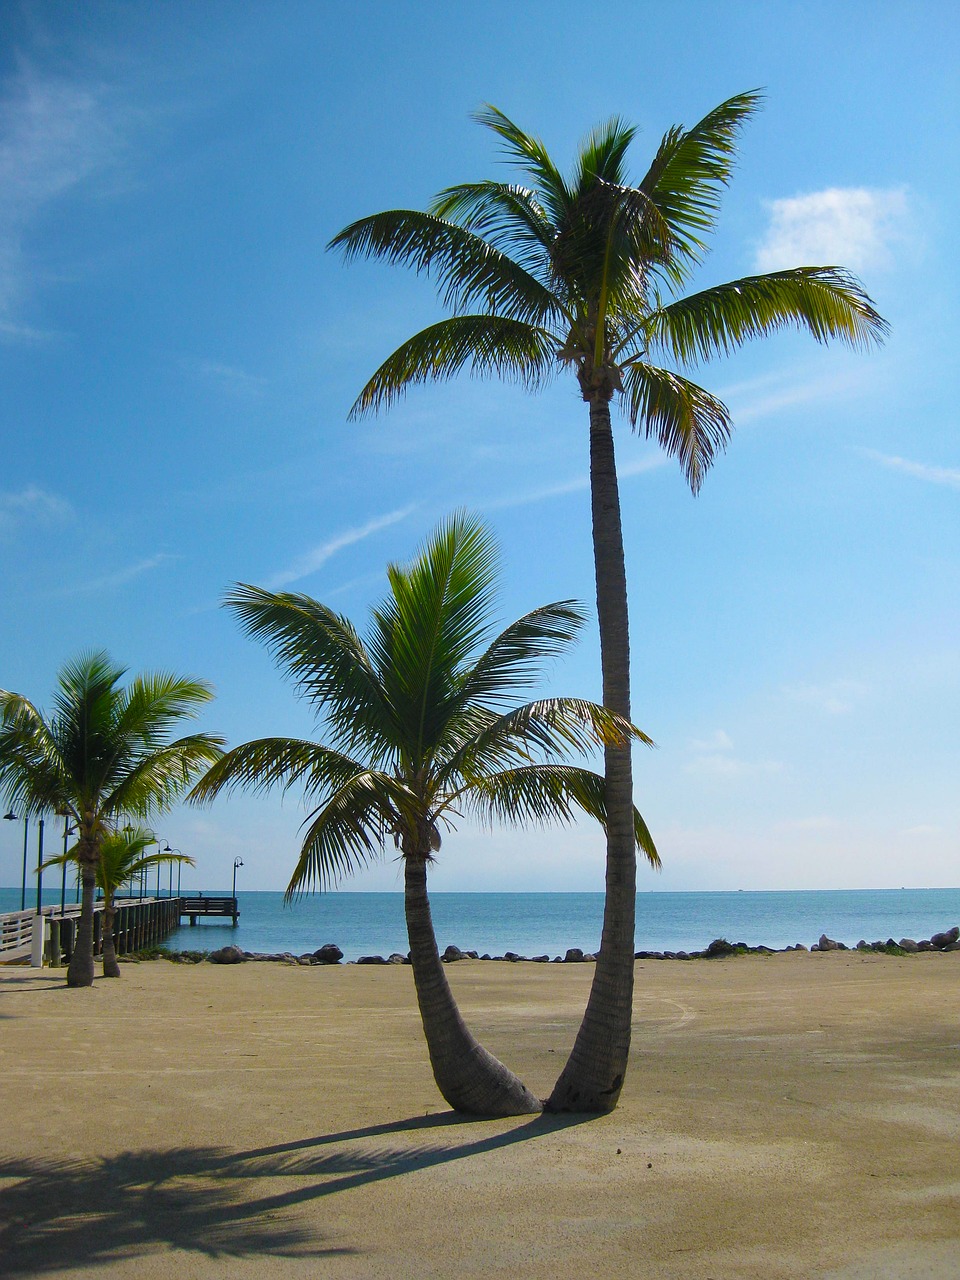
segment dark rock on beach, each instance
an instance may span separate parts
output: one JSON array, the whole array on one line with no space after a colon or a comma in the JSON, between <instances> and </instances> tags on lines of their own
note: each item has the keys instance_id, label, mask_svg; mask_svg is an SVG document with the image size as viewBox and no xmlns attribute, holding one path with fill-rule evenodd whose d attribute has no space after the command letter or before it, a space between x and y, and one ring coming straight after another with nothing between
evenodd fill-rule
<instances>
[{"instance_id":1,"label":"dark rock on beach","mask_svg":"<svg viewBox=\"0 0 960 1280\"><path fill-rule=\"evenodd\" d=\"M902 938L899 943L900 948L905 951L910 953L914 953L918 952L919 948L917 941L907 938Z\"/></svg>"},{"instance_id":2,"label":"dark rock on beach","mask_svg":"<svg viewBox=\"0 0 960 1280\"><path fill-rule=\"evenodd\" d=\"M387 963L394 965L408 963L407 958L403 953L392 953L387 959Z\"/></svg>"},{"instance_id":3,"label":"dark rock on beach","mask_svg":"<svg viewBox=\"0 0 960 1280\"><path fill-rule=\"evenodd\" d=\"M357 965L385 965L389 962L381 955L370 955L359 957L356 962Z\"/></svg>"},{"instance_id":4,"label":"dark rock on beach","mask_svg":"<svg viewBox=\"0 0 960 1280\"><path fill-rule=\"evenodd\" d=\"M822 952L840 950L840 944L836 941L829 938L824 934L821 934L817 944L818 950Z\"/></svg>"},{"instance_id":5,"label":"dark rock on beach","mask_svg":"<svg viewBox=\"0 0 960 1280\"><path fill-rule=\"evenodd\" d=\"M464 959L464 953L456 946L451 944L447 946L441 958L446 962L454 962Z\"/></svg>"},{"instance_id":6,"label":"dark rock on beach","mask_svg":"<svg viewBox=\"0 0 960 1280\"><path fill-rule=\"evenodd\" d=\"M334 944L329 943L323 945L313 953L313 957L321 964L335 964L340 962L343 957L343 953L341 949Z\"/></svg>"},{"instance_id":7,"label":"dark rock on beach","mask_svg":"<svg viewBox=\"0 0 960 1280\"><path fill-rule=\"evenodd\" d=\"M234 945L228 945L211 953L208 958L212 963L223 964L235 964L244 962L246 957L243 951L238 947Z\"/></svg>"},{"instance_id":8,"label":"dark rock on beach","mask_svg":"<svg viewBox=\"0 0 960 1280\"><path fill-rule=\"evenodd\" d=\"M585 956L583 950L579 948L568 948L564 956L564 963L579 963L585 961Z\"/></svg>"},{"instance_id":9,"label":"dark rock on beach","mask_svg":"<svg viewBox=\"0 0 960 1280\"><path fill-rule=\"evenodd\" d=\"M933 947L939 950L944 949L951 944L957 942L960 937L960 928L956 926L944 932L931 934L930 941Z\"/></svg>"}]
</instances>

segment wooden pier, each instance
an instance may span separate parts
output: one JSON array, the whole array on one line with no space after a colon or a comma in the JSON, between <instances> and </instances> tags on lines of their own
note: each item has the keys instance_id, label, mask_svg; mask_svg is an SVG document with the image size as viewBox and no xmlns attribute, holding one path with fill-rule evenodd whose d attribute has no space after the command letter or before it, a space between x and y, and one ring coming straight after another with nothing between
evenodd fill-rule
<instances>
[{"instance_id":1,"label":"wooden pier","mask_svg":"<svg viewBox=\"0 0 960 1280\"><path fill-rule=\"evenodd\" d=\"M30 963L37 967L47 964L54 966L68 963L72 955L80 913L80 905L72 904L61 910L59 906L45 906L40 916L31 910L0 914L0 963ZM144 898L140 899L119 899L115 901L114 937L117 955L131 954L160 942L179 926L181 898ZM94 955L101 956L103 943L103 905L101 901L94 908Z\"/></svg>"},{"instance_id":2,"label":"wooden pier","mask_svg":"<svg viewBox=\"0 0 960 1280\"><path fill-rule=\"evenodd\" d=\"M180 898L179 917L188 916L190 926L195 926L200 918L219 918L230 917L234 926L238 924L239 912L237 897L227 896L208 897L199 895Z\"/></svg>"}]
</instances>

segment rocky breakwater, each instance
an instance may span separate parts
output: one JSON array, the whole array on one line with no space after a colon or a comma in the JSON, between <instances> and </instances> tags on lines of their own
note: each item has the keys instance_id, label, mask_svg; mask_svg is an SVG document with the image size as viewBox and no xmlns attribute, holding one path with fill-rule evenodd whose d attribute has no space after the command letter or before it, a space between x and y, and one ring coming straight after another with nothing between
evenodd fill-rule
<instances>
[{"instance_id":1,"label":"rocky breakwater","mask_svg":"<svg viewBox=\"0 0 960 1280\"><path fill-rule=\"evenodd\" d=\"M929 939L916 940L908 938L902 938L898 941L893 938L869 942L861 938L853 949L823 934L810 950L820 952L853 950L891 954L914 954L922 952L948 952L960 950L960 926L955 926L947 930L931 934Z\"/></svg>"}]
</instances>

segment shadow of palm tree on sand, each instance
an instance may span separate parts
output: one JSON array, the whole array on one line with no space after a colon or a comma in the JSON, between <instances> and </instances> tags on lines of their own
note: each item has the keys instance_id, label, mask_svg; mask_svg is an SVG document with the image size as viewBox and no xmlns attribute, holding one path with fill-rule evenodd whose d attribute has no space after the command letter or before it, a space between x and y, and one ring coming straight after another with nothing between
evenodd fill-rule
<instances>
[{"instance_id":1,"label":"shadow of palm tree on sand","mask_svg":"<svg viewBox=\"0 0 960 1280\"><path fill-rule=\"evenodd\" d=\"M0 1256L5 1277L34 1276L127 1260L169 1247L212 1257L268 1256L314 1258L355 1253L355 1248L334 1245L292 1212L296 1207L340 1192L514 1145L584 1122L585 1116L539 1116L510 1130L466 1141L455 1141L458 1126L482 1123L451 1112L316 1136L294 1142L239 1151L208 1147L181 1147L77 1159L0 1158ZM453 1132L454 1141L416 1141L419 1132L444 1129ZM376 1141L413 1135L414 1141Z\"/></svg>"}]
</instances>

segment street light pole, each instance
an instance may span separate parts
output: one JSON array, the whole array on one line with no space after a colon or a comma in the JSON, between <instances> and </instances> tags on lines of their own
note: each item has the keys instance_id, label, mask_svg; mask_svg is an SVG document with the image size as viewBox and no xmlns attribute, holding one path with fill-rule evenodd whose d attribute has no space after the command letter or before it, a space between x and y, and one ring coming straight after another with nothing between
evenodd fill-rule
<instances>
[{"instance_id":1,"label":"street light pole","mask_svg":"<svg viewBox=\"0 0 960 1280\"><path fill-rule=\"evenodd\" d=\"M44 830L44 820L42 816L39 820L38 851L37 874L37 898L36 915L42 914L42 873Z\"/></svg>"},{"instance_id":2,"label":"street light pole","mask_svg":"<svg viewBox=\"0 0 960 1280\"><path fill-rule=\"evenodd\" d=\"M25 903L27 868L28 846L28 818L25 813L24 820L24 837L22 871L21 902L21 911L25 911ZM11 821L18 821L18 815L11 810L4 816L4 820Z\"/></svg>"},{"instance_id":3,"label":"street light pole","mask_svg":"<svg viewBox=\"0 0 960 1280\"><path fill-rule=\"evenodd\" d=\"M70 819L69 814L65 813L62 815L64 820L63 843L63 860L61 894L61 915L63 915L65 910L65 895L66 873L67 866L66 861L68 836L73 833L73 829L70 825Z\"/></svg>"},{"instance_id":4,"label":"street light pole","mask_svg":"<svg viewBox=\"0 0 960 1280\"><path fill-rule=\"evenodd\" d=\"M233 865L233 880L232 897L236 900L236 886L237 868L244 866L242 859L239 857L235 857Z\"/></svg>"}]
</instances>

